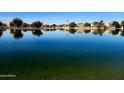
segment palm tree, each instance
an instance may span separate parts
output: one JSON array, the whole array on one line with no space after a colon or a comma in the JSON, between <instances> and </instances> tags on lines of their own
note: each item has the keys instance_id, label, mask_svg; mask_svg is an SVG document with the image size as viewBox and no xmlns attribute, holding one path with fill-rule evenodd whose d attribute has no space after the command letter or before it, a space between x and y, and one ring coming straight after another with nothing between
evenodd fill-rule
<instances>
[{"instance_id":1,"label":"palm tree","mask_svg":"<svg viewBox=\"0 0 124 93\"><path fill-rule=\"evenodd\" d=\"M10 22L10 27L15 27L15 26L14 22Z\"/></svg>"}]
</instances>

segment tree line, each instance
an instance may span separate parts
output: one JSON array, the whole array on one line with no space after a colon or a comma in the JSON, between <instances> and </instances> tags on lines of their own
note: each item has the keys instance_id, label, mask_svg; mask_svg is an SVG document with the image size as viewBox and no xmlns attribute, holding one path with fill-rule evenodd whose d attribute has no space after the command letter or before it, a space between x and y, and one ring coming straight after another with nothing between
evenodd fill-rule
<instances>
[{"instance_id":1,"label":"tree line","mask_svg":"<svg viewBox=\"0 0 124 93\"><path fill-rule=\"evenodd\" d=\"M79 25L74 22L72 22L68 24L56 25L57 24L47 25L43 25L43 22L37 21L30 23L32 24L25 23L22 19L16 18L14 19L9 23L9 27L14 27L12 28L17 27L15 28L27 27L36 28L47 27L45 28L50 27L48 28L62 27L67 26L72 28L75 27L79 27L77 26ZM92 23L86 22L83 24L85 28L86 27L91 27L92 25L98 28L107 28L106 24L103 22L103 20L99 21L96 21ZM124 27L124 21L122 21L119 23L118 21L114 21L110 23L109 26L113 27L118 28ZM1 27L5 28L3 27L8 27L7 24L0 21L0 27L3 28Z\"/></svg>"}]
</instances>

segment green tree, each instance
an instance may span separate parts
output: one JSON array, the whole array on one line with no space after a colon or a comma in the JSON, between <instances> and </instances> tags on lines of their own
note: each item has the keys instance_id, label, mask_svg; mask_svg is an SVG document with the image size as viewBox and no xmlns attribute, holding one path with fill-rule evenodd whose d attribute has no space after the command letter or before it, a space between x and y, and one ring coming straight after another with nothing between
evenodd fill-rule
<instances>
[{"instance_id":1,"label":"green tree","mask_svg":"<svg viewBox=\"0 0 124 93\"><path fill-rule=\"evenodd\" d=\"M31 25L27 23L23 23L23 27L29 27Z\"/></svg>"},{"instance_id":2,"label":"green tree","mask_svg":"<svg viewBox=\"0 0 124 93\"><path fill-rule=\"evenodd\" d=\"M71 24L70 22L68 26L71 28L73 28L77 26L78 25L74 22L71 22Z\"/></svg>"},{"instance_id":3,"label":"green tree","mask_svg":"<svg viewBox=\"0 0 124 93\"><path fill-rule=\"evenodd\" d=\"M8 27L7 26L4 22L3 24L0 20L0 28L1 26L3 30L4 27Z\"/></svg>"},{"instance_id":4,"label":"green tree","mask_svg":"<svg viewBox=\"0 0 124 93\"><path fill-rule=\"evenodd\" d=\"M21 19L17 18L15 18L15 20L14 18L12 22L10 22L10 26L14 26L19 28L20 27L23 25L23 21Z\"/></svg>"},{"instance_id":5,"label":"green tree","mask_svg":"<svg viewBox=\"0 0 124 93\"><path fill-rule=\"evenodd\" d=\"M55 28L57 25L56 24L52 24L51 27Z\"/></svg>"},{"instance_id":6,"label":"green tree","mask_svg":"<svg viewBox=\"0 0 124 93\"><path fill-rule=\"evenodd\" d=\"M101 22L96 22L98 21L93 22L93 25L97 27L98 28L105 28L105 26L103 20L99 21Z\"/></svg>"},{"instance_id":7,"label":"green tree","mask_svg":"<svg viewBox=\"0 0 124 93\"><path fill-rule=\"evenodd\" d=\"M115 21L113 21L112 24L112 26L116 28L120 28L120 26L119 22Z\"/></svg>"},{"instance_id":8,"label":"green tree","mask_svg":"<svg viewBox=\"0 0 124 93\"><path fill-rule=\"evenodd\" d=\"M0 26L4 25L3 24L0 20Z\"/></svg>"},{"instance_id":9,"label":"green tree","mask_svg":"<svg viewBox=\"0 0 124 93\"><path fill-rule=\"evenodd\" d=\"M121 26L124 27L124 21L121 21Z\"/></svg>"},{"instance_id":10,"label":"green tree","mask_svg":"<svg viewBox=\"0 0 124 93\"><path fill-rule=\"evenodd\" d=\"M34 28L40 28L43 24L43 23L39 21L36 21L34 22L30 25Z\"/></svg>"},{"instance_id":11,"label":"green tree","mask_svg":"<svg viewBox=\"0 0 124 93\"><path fill-rule=\"evenodd\" d=\"M91 27L91 24L86 22L84 25L86 27Z\"/></svg>"},{"instance_id":12,"label":"green tree","mask_svg":"<svg viewBox=\"0 0 124 93\"><path fill-rule=\"evenodd\" d=\"M3 23L3 26L6 27L7 27L7 24Z\"/></svg>"},{"instance_id":13,"label":"green tree","mask_svg":"<svg viewBox=\"0 0 124 93\"><path fill-rule=\"evenodd\" d=\"M10 22L10 27L14 27L15 26L14 22Z\"/></svg>"}]
</instances>

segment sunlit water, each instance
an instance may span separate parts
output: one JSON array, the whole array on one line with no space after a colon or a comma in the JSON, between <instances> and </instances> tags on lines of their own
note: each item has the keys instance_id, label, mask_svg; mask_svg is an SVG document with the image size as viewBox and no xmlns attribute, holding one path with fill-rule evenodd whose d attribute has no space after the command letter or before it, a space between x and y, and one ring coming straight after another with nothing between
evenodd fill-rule
<instances>
[{"instance_id":1,"label":"sunlit water","mask_svg":"<svg viewBox=\"0 0 124 93\"><path fill-rule=\"evenodd\" d=\"M75 79L109 79L124 79L124 36L123 38L124 32L116 31L112 33L106 31L101 33L99 30L98 32L92 31L84 31L64 31L60 30L52 31L43 31L45 30L37 31L13 31L8 30L4 31L0 31L0 74L14 74L17 76L15 77L7 78L3 78L1 77L0 79L50 79Z\"/></svg>"}]
</instances>

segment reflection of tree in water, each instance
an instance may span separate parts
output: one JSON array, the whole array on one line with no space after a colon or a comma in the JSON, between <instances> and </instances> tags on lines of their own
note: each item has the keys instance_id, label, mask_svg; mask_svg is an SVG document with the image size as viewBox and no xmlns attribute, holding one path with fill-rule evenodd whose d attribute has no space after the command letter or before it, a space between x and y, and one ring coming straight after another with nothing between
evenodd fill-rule
<instances>
[{"instance_id":1,"label":"reflection of tree in water","mask_svg":"<svg viewBox=\"0 0 124 93\"><path fill-rule=\"evenodd\" d=\"M50 29L42 29L45 31L50 31Z\"/></svg>"},{"instance_id":2,"label":"reflection of tree in water","mask_svg":"<svg viewBox=\"0 0 124 93\"><path fill-rule=\"evenodd\" d=\"M42 29L45 31L56 31L58 29Z\"/></svg>"},{"instance_id":3,"label":"reflection of tree in water","mask_svg":"<svg viewBox=\"0 0 124 93\"><path fill-rule=\"evenodd\" d=\"M10 29L10 33L13 34L14 30L15 29Z\"/></svg>"},{"instance_id":4,"label":"reflection of tree in water","mask_svg":"<svg viewBox=\"0 0 124 93\"><path fill-rule=\"evenodd\" d=\"M64 31L64 28L59 28L60 31Z\"/></svg>"},{"instance_id":5,"label":"reflection of tree in water","mask_svg":"<svg viewBox=\"0 0 124 93\"><path fill-rule=\"evenodd\" d=\"M111 31L112 35L117 35L118 34L120 30L118 29L114 30Z\"/></svg>"},{"instance_id":6,"label":"reflection of tree in water","mask_svg":"<svg viewBox=\"0 0 124 93\"><path fill-rule=\"evenodd\" d=\"M67 29L69 30L65 30L72 34L75 34L77 30L75 29Z\"/></svg>"},{"instance_id":7,"label":"reflection of tree in water","mask_svg":"<svg viewBox=\"0 0 124 93\"><path fill-rule=\"evenodd\" d=\"M3 31L6 31L6 29L0 29L0 37L2 37L3 33Z\"/></svg>"},{"instance_id":8,"label":"reflection of tree in water","mask_svg":"<svg viewBox=\"0 0 124 93\"><path fill-rule=\"evenodd\" d=\"M43 34L41 30L35 30L31 32L33 33L32 34L35 36L41 36Z\"/></svg>"},{"instance_id":9,"label":"reflection of tree in water","mask_svg":"<svg viewBox=\"0 0 124 93\"><path fill-rule=\"evenodd\" d=\"M20 30L15 30L11 29L10 32L12 35L13 33L13 37L16 39L19 39L23 37L22 31Z\"/></svg>"},{"instance_id":10,"label":"reflection of tree in water","mask_svg":"<svg viewBox=\"0 0 124 93\"><path fill-rule=\"evenodd\" d=\"M23 37L23 34L21 30L10 29L10 33L12 34L15 39L19 39ZM94 35L98 35L102 36L105 31L106 30L100 29L96 29L98 30L91 30L93 31L89 30L84 30L85 33L90 33L91 31ZM32 29L33 30L30 29L31 32L32 30L32 34L35 36L41 36L43 34L41 30L42 29L34 29L36 30ZM119 34L119 31L120 33L121 34L119 35L124 36L124 31L122 31L120 32L120 29L117 29L115 30L110 31L109 29L109 33L113 34L111 35L115 35ZM60 30L62 31L66 31L72 34L74 34L78 31L75 29L68 29L64 30ZM57 29L45 29L43 30L50 31L54 31ZM3 30L0 30L0 38L3 34ZM26 31L30 31L26 29L25 32L26 34ZM107 31L108 31L108 30L107 29Z\"/></svg>"},{"instance_id":11,"label":"reflection of tree in water","mask_svg":"<svg viewBox=\"0 0 124 93\"><path fill-rule=\"evenodd\" d=\"M58 29L51 29L48 31L56 31Z\"/></svg>"},{"instance_id":12,"label":"reflection of tree in water","mask_svg":"<svg viewBox=\"0 0 124 93\"><path fill-rule=\"evenodd\" d=\"M93 33L94 35L98 35L102 36L104 32L104 30L100 29L96 29L98 30L94 30Z\"/></svg>"},{"instance_id":13,"label":"reflection of tree in water","mask_svg":"<svg viewBox=\"0 0 124 93\"><path fill-rule=\"evenodd\" d=\"M23 32L26 32L30 30L31 29L23 29Z\"/></svg>"},{"instance_id":14,"label":"reflection of tree in water","mask_svg":"<svg viewBox=\"0 0 124 93\"><path fill-rule=\"evenodd\" d=\"M90 30L84 30L85 33L90 33L92 31Z\"/></svg>"},{"instance_id":15,"label":"reflection of tree in water","mask_svg":"<svg viewBox=\"0 0 124 93\"><path fill-rule=\"evenodd\" d=\"M124 30L122 31L121 31L120 35L123 36L124 36Z\"/></svg>"},{"instance_id":16,"label":"reflection of tree in water","mask_svg":"<svg viewBox=\"0 0 124 93\"><path fill-rule=\"evenodd\" d=\"M0 38L3 34L3 33L0 29Z\"/></svg>"}]
</instances>

